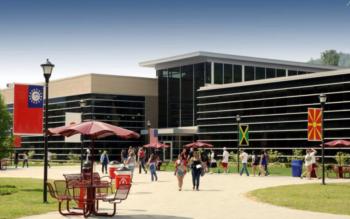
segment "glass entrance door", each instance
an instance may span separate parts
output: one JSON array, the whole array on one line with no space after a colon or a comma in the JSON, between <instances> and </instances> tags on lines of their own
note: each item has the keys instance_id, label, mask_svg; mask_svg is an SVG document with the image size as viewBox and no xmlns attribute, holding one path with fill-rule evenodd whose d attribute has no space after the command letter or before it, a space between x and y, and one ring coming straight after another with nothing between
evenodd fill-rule
<instances>
[{"instance_id":1,"label":"glass entrance door","mask_svg":"<svg viewBox=\"0 0 350 219\"><path fill-rule=\"evenodd\" d=\"M171 141L163 141L162 143L169 145L171 146L167 148L164 148L163 150L163 160L166 161L171 161L173 157L173 142Z\"/></svg>"}]
</instances>

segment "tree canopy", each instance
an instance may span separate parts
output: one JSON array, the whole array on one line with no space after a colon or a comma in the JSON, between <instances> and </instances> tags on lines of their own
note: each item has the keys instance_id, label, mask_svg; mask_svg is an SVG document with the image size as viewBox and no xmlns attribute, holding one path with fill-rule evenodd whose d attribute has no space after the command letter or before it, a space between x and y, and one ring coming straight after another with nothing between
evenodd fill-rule
<instances>
[{"instance_id":1,"label":"tree canopy","mask_svg":"<svg viewBox=\"0 0 350 219\"><path fill-rule=\"evenodd\" d=\"M8 156L9 152L11 151L12 145L13 140L11 131L10 131L12 119L10 114L7 109L7 107L4 102L3 99L2 95L0 93L0 159L1 159Z\"/></svg>"},{"instance_id":2,"label":"tree canopy","mask_svg":"<svg viewBox=\"0 0 350 219\"><path fill-rule=\"evenodd\" d=\"M340 58L340 54L335 50L327 50L321 53L321 60L323 64L328 65L338 66Z\"/></svg>"}]
</instances>

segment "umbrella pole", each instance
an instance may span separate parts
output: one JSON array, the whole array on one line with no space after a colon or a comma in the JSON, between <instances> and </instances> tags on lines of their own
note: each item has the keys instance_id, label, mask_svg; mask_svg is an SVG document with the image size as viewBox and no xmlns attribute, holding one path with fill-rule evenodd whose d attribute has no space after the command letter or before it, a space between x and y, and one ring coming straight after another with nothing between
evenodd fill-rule
<instances>
[{"instance_id":1,"label":"umbrella pole","mask_svg":"<svg viewBox=\"0 0 350 219\"><path fill-rule=\"evenodd\" d=\"M91 138L91 185L93 185L93 175L94 159L94 138Z\"/></svg>"}]
</instances>

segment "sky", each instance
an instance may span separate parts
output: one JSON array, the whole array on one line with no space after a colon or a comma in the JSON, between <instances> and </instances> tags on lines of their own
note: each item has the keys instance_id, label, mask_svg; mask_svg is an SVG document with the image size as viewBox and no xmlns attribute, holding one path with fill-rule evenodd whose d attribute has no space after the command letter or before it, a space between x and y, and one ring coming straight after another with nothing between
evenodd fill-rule
<instances>
[{"instance_id":1,"label":"sky","mask_svg":"<svg viewBox=\"0 0 350 219\"><path fill-rule=\"evenodd\" d=\"M40 66L48 57L55 67L51 80L89 73L94 73L151 77L155 77L155 69L140 67L139 62L196 51L204 51L296 61L307 61L311 58L318 58L321 52L327 49L335 49L342 52L350 53L350 0L232 0L228 1L220 0L63 0L56 1L39 0L0 0L0 88L5 88L7 83L35 83L45 81Z\"/></svg>"}]
</instances>

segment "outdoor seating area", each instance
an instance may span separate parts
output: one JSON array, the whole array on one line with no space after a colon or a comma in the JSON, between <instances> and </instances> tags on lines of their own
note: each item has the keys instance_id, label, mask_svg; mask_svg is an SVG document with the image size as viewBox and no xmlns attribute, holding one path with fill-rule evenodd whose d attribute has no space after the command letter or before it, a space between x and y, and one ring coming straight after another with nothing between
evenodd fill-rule
<instances>
[{"instance_id":1,"label":"outdoor seating area","mask_svg":"<svg viewBox=\"0 0 350 219\"><path fill-rule=\"evenodd\" d=\"M105 177L100 177L99 173L94 172L92 181L89 174L64 174L65 180L56 180L52 183L46 183L51 196L58 201L58 210L60 214L65 216L72 215L82 215L85 217L89 217L90 215L103 216L114 216L116 213L116 205L127 199L132 184L122 185L118 185L118 189L113 189L111 180L101 180ZM105 212L101 212L99 208L99 201L107 202L113 205L113 210L111 213ZM70 202L75 201L77 207L72 208ZM62 205L66 203L66 208L64 211Z\"/></svg>"},{"instance_id":2,"label":"outdoor seating area","mask_svg":"<svg viewBox=\"0 0 350 219\"><path fill-rule=\"evenodd\" d=\"M331 177L335 175L335 177L339 179L340 178L350 178L350 165L332 165L328 167L327 168L327 177Z\"/></svg>"}]
</instances>

